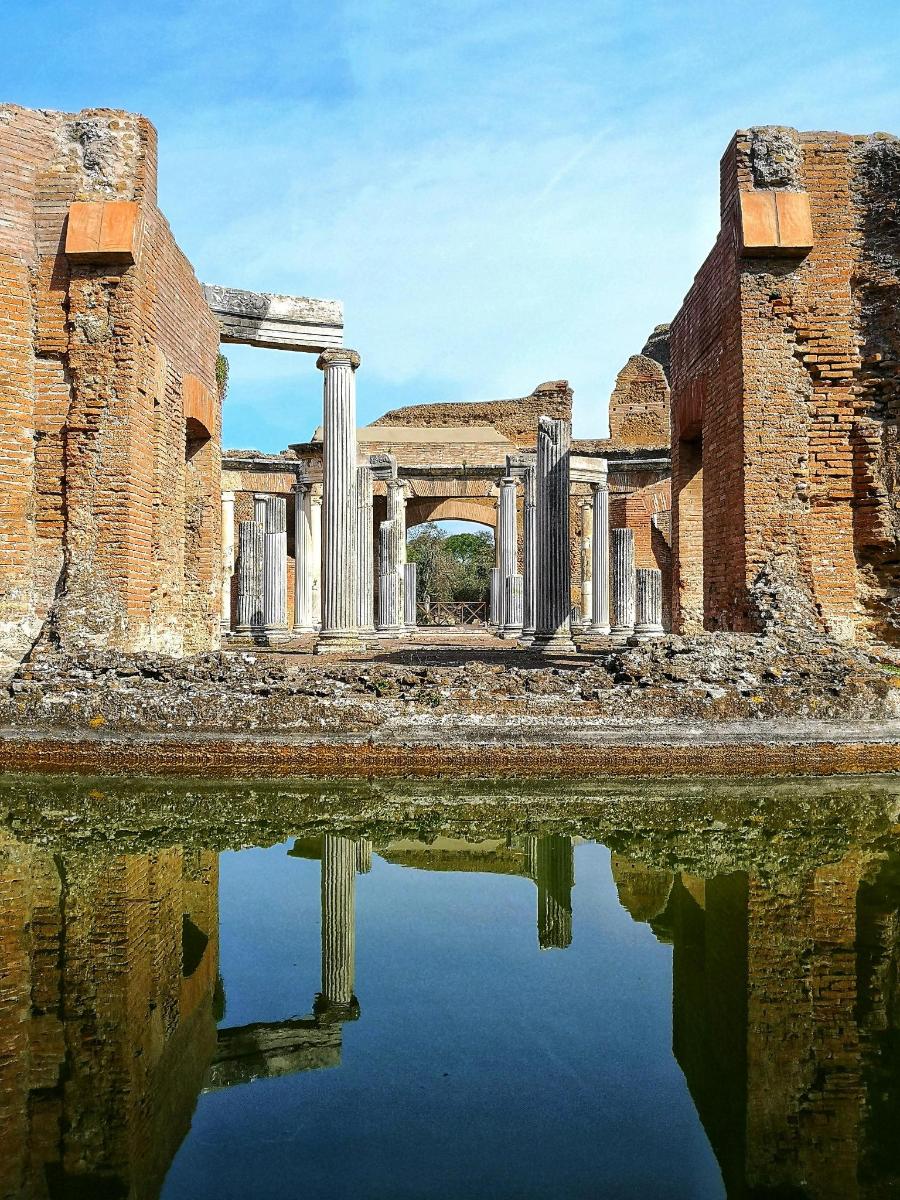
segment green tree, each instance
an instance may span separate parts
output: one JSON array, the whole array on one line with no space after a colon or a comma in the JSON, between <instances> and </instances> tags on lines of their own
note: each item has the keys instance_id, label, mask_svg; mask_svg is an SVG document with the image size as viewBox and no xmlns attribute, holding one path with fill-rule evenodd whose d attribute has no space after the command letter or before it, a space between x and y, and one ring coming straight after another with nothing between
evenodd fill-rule
<instances>
[{"instance_id":1,"label":"green tree","mask_svg":"<svg viewBox=\"0 0 900 1200\"><path fill-rule=\"evenodd\" d=\"M486 599L489 588L490 569L494 564L493 536L488 532L456 534L447 536L432 522L418 527L407 541L407 560L417 563L417 598L421 601L427 596L434 602L477 601Z\"/></svg>"}]
</instances>

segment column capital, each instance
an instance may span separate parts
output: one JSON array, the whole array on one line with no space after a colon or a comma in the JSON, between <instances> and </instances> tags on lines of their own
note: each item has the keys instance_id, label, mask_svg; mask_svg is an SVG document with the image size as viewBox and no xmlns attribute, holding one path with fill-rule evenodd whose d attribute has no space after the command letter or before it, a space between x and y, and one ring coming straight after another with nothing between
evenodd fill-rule
<instances>
[{"instance_id":1,"label":"column capital","mask_svg":"<svg viewBox=\"0 0 900 1200\"><path fill-rule=\"evenodd\" d=\"M333 366L349 365L355 371L359 366L361 361L358 352L352 349L340 347L326 349L318 356L316 367L324 371Z\"/></svg>"},{"instance_id":2,"label":"column capital","mask_svg":"<svg viewBox=\"0 0 900 1200\"><path fill-rule=\"evenodd\" d=\"M221 499L223 503L233 503L235 499L235 492L232 490L223 490L221 493Z\"/></svg>"},{"instance_id":3,"label":"column capital","mask_svg":"<svg viewBox=\"0 0 900 1200\"><path fill-rule=\"evenodd\" d=\"M311 485L310 494L310 500L312 505L317 506L321 506L323 501L323 497L321 489L316 487L316 485Z\"/></svg>"}]
</instances>

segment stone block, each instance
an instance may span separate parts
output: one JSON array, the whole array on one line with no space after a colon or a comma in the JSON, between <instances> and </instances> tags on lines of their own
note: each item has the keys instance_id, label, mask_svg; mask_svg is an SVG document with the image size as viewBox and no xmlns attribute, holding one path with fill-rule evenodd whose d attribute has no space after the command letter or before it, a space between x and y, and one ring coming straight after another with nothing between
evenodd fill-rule
<instances>
[{"instance_id":1,"label":"stone block","mask_svg":"<svg viewBox=\"0 0 900 1200\"><path fill-rule=\"evenodd\" d=\"M65 252L71 261L105 262L132 265L137 257L140 220L139 204L132 201L98 201L94 202L75 202L70 206L66 230Z\"/></svg>"}]
</instances>

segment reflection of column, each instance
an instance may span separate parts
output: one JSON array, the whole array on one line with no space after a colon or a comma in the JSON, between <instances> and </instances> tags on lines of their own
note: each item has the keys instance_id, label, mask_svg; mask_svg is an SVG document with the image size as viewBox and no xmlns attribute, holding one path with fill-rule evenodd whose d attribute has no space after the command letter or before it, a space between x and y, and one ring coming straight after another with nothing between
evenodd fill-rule
<instances>
[{"instance_id":1,"label":"reflection of column","mask_svg":"<svg viewBox=\"0 0 900 1200\"><path fill-rule=\"evenodd\" d=\"M319 357L317 364L324 374L323 455L323 512L322 623L316 652L326 652L330 649L360 649L357 608L356 479L356 417L355 372L359 364L359 356L355 351L343 348L326 350Z\"/></svg>"},{"instance_id":2,"label":"reflection of column","mask_svg":"<svg viewBox=\"0 0 900 1200\"><path fill-rule=\"evenodd\" d=\"M613 528L611 532L611 575L613 610L613 622L611 634L614 639L624 641L634 632L635 610L635 562L634 531L629 528Z\"/></svg>"},{"instance_id":3,"label":"reflection of column","mask_svg":"<svg viewBox=\"0 0 900 1200\"><path fill-rule=\"evenodd\" d=\"M498 565L501 573L500 578L499 615L501 626L501 636L517 638L522 631L522 620L520 608L512 615L507 606L508 579L518 575L517 517L516 507L517 497L517 482L514 476L504 476L499 484Z\"/></svg>"},{"instance_id":4,"label":"reflection of column","mask_svg":"<svg viewBox=\"0 0 900 1200\"><path fill-rule=\"evenodd\" d=\"M417 582L417 567L415 562L407 562L403 564L404 578L404 625L407 630L415 629L417 622L416 604Z\"/></svg>"},{"instance_id":5,"label":"reflection of column","mask_svg":"<svg viewBox=\"0 0 900 1200\"><path fill-rule=\"evenodd\" d=\"M524 477L523 535L524 543L523 586L523 639L532 639L535 633L536 607L536 467L532 464L525 468Z\"/></svg>"},{"instance_id":6,"label":"reflection of column","mask_svg":"<svg viewBox=\"0 0 900 1200\"><path fill-rule=\"evenodd\" d=\"M592 547L593 515L591 503L583 503L581 507L581 545L580 562L582 595L581 616L583 623L589 624L592 614Z\"/></svg>"},{"instance_id":7,"label":"reflection of column","mask_svg":"<svg viewBox=\"0 0 900 1200\"><path fill-rule=\"evenodd\" d=\"M238 528L238 560L237 623L236 632L247 634L260 628L262 624L263 592L264 526L257 520L241 521Z\"/></svg>"},{"instance_id":8,"label":"reflection of column","mask_svg":"<svg viewBox=\"0 0 900 1200\"><path fill-rule=\"evenodd\" d=\"M235 564L235 541L234 512L235 496L233 491L222 491L221 496L221 526L222 560L221 617L221 631L226 634L231 631L231 600L232 580Z\"/></svg>"},{"instance_id":9,"label":"reflection of column","mask_svg":"<svg viewBox=\"0 0 900 1200\"><path fill-rule=\"evenodd\" d=\"M321 578L322 556L322 499L321 488L317 485L311 489L309 498L310 508L311 570L311 580L310 585L311 599L310 603L312 624L318 629L321 625Z\"/></svg>"},{"instance_id":10,"label":"reflection of column","mask_svg":"<svg viewBox=\"0 0 900 1200\"><path fill-rule=\"evenodd\" d=\"M357 466L356 484L357 488L357 570L358 592L358 623L361 633L371 633L374 628L374 586L373 563L373 477L369 465Z\"/></svg>"},{"instance_id":11,"label":"reflection of column","mask_svg":"<svg viewBox=\"0 0 900 1200\"><path fill-rule=\"evenodd\" d=\"M287 628L286 601L287 567L286 500L281 496L269 496L266 503L266 518L264 552L263 615L264 633L270 638L278 639L286 636Z\"/></svg>"},{"instance_id":12,"label":"reflection of column","mask_svg":"<svg viewBox=\"0 0 900 1200\"><path fill-rule=\"evenodd\" d=\"M608 635L610 631L609 616L609 492L606 484L593 484L592 562L593 585L592 590L592 608L590 632L599 635Z\"/></svg>"},{"instance_id":13,"label":"reflection of column","mask_svg":"<svg viewBox=\"0 0 900 1200\"><path fill-rule=\"evenodd\" d=\"M316 1005L318 1014L342 1018L349 1016L353 1002L355 939L355 877L359 856L358 844L349 837L325 834L323 838L321 868L321 993Z\"/></svg>"},{"instance_id":14,"label":"reflection of column","mask_svg":"<svg viewBox=\"0 0 900 1200\"><path fill-rule=\"evenodd\" d=\"M560 835L549 835L537 839L535 870L535 876L538 889L538 939L541 948L567 948L572 940L572 908L571 891L574 884L574 860L572 838Z\"/></svg>"},{"instance_id":15,"label":"reflection of column","mask_svg":"<svg viewBox=\"0 0 900 1200\"><path fill-rule=\"evenodd\" d=\"M310 485L298 482L294 492L295 509L294 532L295 557L294 604L294 622L293 633L298 634L311 631L313 627L312 606L312 551Z\"/></svg>"},{"instance_id":16,"label":"reflection of column","mask_svg":"<svg viewBox=\"0 0 900 1200\"><path fill-rule=\"evenodd\" d=\"M638 568L635 573L636 578L635 635L639 640L651 640L663 635L662 618L662 578L660 569L650 568Z\"/></svg>"},{"instance_id":17,"label":"reflection of column","mask_svg":"<svg viewBox=\"0 0 900 1200\"><path fill-rule=\"evenodd\" d=\"M572 653L575 648L571 638L571 586L569 520L569 456L571 437L571 422L541 416L538 423L537 481L537 615L534 645L538 649L560 653Z\"/></svg>"},{"instance_id":18,"label":"reflection of column","mask_svg":"<svg viewBox=\"0 0 900 1200\"><path fill-rule=\"evenodd\" d=\"M370 872L372 864L372 854L373 852L371 839L363 837L357 840L356 844L357 852L357 872L362 874Z\"/></svg>"}]
</instances>

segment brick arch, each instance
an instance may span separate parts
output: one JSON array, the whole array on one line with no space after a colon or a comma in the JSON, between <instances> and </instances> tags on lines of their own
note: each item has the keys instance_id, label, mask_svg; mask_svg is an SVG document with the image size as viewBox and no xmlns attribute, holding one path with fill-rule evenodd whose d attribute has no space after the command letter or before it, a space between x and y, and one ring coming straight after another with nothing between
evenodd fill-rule
<instances>
[{"instance_id":1,"label":"brick arch","mask_svg":"<svg viewBox=\"0 0 900 1200\"><path fill-rule=\"evenodd\" d=\"M477 500L461 498L420 498L408 500L406 508L406 524L408 529L426 522L448 520L471 521L496 529L496 503L492 500Z\"/></svg>"}]
</instances>

